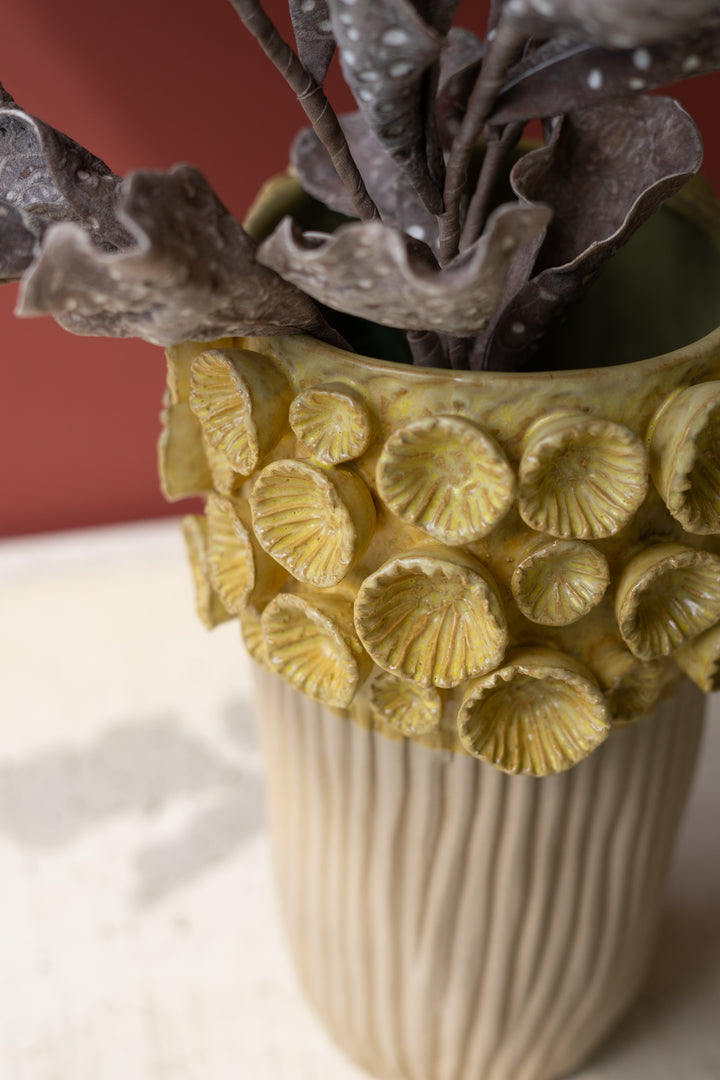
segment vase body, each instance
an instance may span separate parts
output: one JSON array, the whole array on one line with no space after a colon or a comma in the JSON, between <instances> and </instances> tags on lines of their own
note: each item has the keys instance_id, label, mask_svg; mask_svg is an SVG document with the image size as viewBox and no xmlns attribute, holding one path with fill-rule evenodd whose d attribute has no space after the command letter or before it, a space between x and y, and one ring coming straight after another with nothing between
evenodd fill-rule
<instances>
[{"instance_id":1,"label":"vase body","mask_svg":"<svg viewBox=\"0 0 720 1080\"><path fill-rule=\"evenodd\" d=\"M258 668L258 716L267 753L272 828L282 905L300 977L313 1003L347 1053L381 1080L553 1080L577 1065L627 1007L638 988L651 944L665 872L696 755L702 716L702 691L720 686L720 333L717 329L685 347L637 363L527 375L439 371L372 359L305 337L237 338L170 349L167 408L159 458L167 496L205 495L206 514L184 520L201 616L208 626L235 617ZM720 232L716 207L692 202L670 213L672 229L689 230L704 252L700 278L719 262ZM286 203L283 184L278 208L272 191L259 210L260 230L272 227Z\"/></svg>"},{"instance_id":2,"label":"vase body","mask_svg":"<svg viewBox=\"0 0 720 1080\"><path fill-rule=\"evenodd\" d=\"M569 772L542 780L507 776L466 756L431 750L407 740L399 743L348 722L299 694L273 674L256 669L257 715L266 761L272 843L286 932L304 990L338 1043L351 1058L381 1080L550 1080L565 1074L583 1060L632 1001L641 983L653 940L669 858L693 770L702 724L703 698L688 681L653 716L614 734L585 762Z\"/></svg>"}]
</instances>

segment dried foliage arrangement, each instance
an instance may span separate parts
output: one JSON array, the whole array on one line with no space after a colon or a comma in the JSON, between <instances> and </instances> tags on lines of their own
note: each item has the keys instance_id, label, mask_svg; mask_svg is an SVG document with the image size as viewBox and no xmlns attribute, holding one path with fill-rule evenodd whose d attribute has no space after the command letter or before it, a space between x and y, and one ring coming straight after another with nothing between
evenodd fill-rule
<instances>
[{"instance_id":1,"label":"dried foliage arrangement","mask_svg":"<svg viewBox=\"0 0 720 1080\"><path fill-rule=\"evenodd\" d=\"M291 163L305 191L331 212L332 231L316 232L286 218L260 244L229 214L198 170L182 165L167 173L139 171L124 180L73 140L26 113L0 86L0 281L21 281L19 315L51 315L72 333L142 338L159 345L237 335L310 334L329 343L353 347L346 315L405 333L410 349L385 356L431 366L497 370L525 370L556 325L593 282L605 263L659 207L699 169L703 147L693 121L675 101L643 92L720 67L720 3L707 0L493 0L484 41L453 24L458 0L288 0L296 47L285 42L258 0L231 0L241 20L294 91L310 122L291 148ZM335 50L358 111L337 116L322 87ZM517 147L527 122L541 119L545 144L525 152Z\"/></svg>"}]
</instances>

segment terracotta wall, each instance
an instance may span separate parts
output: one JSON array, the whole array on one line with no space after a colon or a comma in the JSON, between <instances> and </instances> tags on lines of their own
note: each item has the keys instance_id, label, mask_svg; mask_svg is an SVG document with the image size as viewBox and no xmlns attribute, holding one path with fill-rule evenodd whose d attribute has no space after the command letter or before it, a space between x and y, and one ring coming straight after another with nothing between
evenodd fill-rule
<instances>
[{"instance_id":1,"label":"terracotta wall","mask_svg":"<svg viewBox=\"0 0 720 1080\"><path fill-rule=\"evenodd\" d=\"M71 134L122 173L141 166L164 167L187 160L201 167L227 205L240 217L265 176L285 167L287 145L304 118L284 84L248 38L226 0L124 0L123 6L98 4L96 0L3 0L3 32L0 41L0 78L24 107ZM48 320L17 321L12 315L15 287L0 289L0 358L2 377L0 440L0 536L143 518L178 512L179 506L166 507L156 489L155 450L165 365L160 351L139 341L111 341L70 337ZM682 96L710 140L719 80L715 77L684 86ZM466 0L461 9L464 24L481 29L483 4ZM267 0L266 8L286 26L286 0ZM720 146L708 161L711 178L720 183ZM334 82L334 101L350 106L342 85Z\"/></svg>"}]
</instances>

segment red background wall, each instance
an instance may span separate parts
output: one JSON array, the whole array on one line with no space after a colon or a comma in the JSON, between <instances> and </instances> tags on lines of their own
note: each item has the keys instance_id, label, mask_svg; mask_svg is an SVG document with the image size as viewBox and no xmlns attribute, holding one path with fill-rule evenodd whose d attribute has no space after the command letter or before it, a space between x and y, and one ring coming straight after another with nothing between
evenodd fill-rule
<instances>
[{"instance_id":1,"label":"red background wall","mask_svg":"<svg viewBox=\"0 0 720 1080\"><path fill-rule=\"evenodd\" d=\"M226 204L241 218L263 178L285 167L288 143L305 118L281 79L242 28L227 0L125 0L122 6L98 4L96 0L3 0L3 34L0 43L0 79L23 107L76 138L122 174L139 167L166 168L181 160L200 166ZM16 288L0 289L0 496L0 536L144 518L179 512L181 505L166 506L157 491L155 447L165 368L161 350L136 340L103 340L69 336L48 319L20 321L12 317ZM684 83L677 93L702 128L707 147L706 173L720 187L720 140L713 139L719 75ZM481 32L486 4L464 0L459 21ZM266 7L280 25L287 28L286 0L267 0ZM331 82L333 101L342 109L351 105L338 77Z\"/></svg>"}]
</instances>

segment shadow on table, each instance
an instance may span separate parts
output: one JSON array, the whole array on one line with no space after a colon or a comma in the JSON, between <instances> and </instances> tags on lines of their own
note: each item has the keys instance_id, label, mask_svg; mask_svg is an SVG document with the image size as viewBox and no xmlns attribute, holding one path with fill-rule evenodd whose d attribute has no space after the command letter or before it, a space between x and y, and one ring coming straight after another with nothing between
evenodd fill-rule
<instances>
[{"instance_id":1,"label":"shadow on table","mask_svg":"<svg viewBox=\"0 0 720 1080\"><path fill-rule=\"evenodd\" d=\"M256 745L247 709L230 702L224 712L224 725L237 753L227 752L196 737L168 715L116 724L91 744L77 747L50 746L23 760L0 762L0 832L25 849L58 849L115 820L140 816L151 820L174 802L191 800L192 810L182 831L161 841L147 842L152 826L140 831L143 848L135 857L138 876L136 902L148 905L202 874L207 868L227 858L263 827L264 815L262 776L251 755Z\"/></svg>"}]
</instances>

